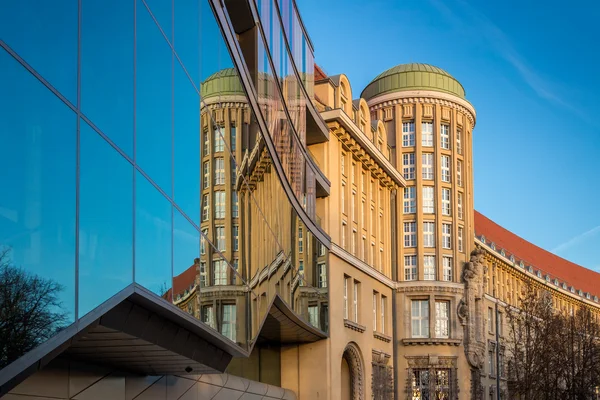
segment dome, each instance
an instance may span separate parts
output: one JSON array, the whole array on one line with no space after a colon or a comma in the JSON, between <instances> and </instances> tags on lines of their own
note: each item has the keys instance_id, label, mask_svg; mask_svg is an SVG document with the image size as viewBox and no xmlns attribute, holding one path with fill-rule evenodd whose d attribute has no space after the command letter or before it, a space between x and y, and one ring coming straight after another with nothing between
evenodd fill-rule
<instances>
[{"instance_id":1,"label":"dome","mask_svg":"<svg viewBox=\"0 0 600 400\"><path fill-rule=\"evenodd\" d=\"M211 97L217 95L233 95L240 94L245 95L245 93L237 72L235 68L227 68L216 72L208 77L205 81L201 83L201 98Z\"/></svg>"},{"instance_id":2,"label":"dome","mask_svg":"<svg viewBox=\"0 0 600 400\"><path fill-rule=\"evenodd\" d=\"M465 91L463 87L452 75L440 68L431 65L418 63L411 63L409 64L401 64L387 70L380 74L371 81L362 92L361 96L368 101L376 96L387 93L411 90L432 90L451 94L463 99L465 99Z\"/></svg>"}]
</instances>

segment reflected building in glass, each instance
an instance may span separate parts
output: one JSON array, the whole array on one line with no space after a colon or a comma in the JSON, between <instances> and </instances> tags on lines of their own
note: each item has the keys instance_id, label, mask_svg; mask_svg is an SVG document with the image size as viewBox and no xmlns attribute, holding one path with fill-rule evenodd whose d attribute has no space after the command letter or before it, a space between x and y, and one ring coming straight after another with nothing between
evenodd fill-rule
<instances>
[{"instance_id":1,"label":"reflected building in glass","mask_svg":"<svg viewBox=\"0 0 600 400\"><path fill-rule=\"evenodd\" d=\"M2 286L9 289L1 307L13 304L2 324L0 356L0 395L70 398L209 398L218 390L224 398L295 398L299 389L290 388L284 365L302 356L288 352L329 337L328 255L330 240L316 216L317 199L329 196L329 182L309 153L308 146L328 142L328 130L313 104L313 51L293 1L222 2L203 0L167 1L136 0L132 1L66 1L45 5L27 1L3 4L0 19L1 156L4 188L0 204L0 259ZM97 382L91 386L80 380L83 375ZM109 385L105 371L112 371Z\"/></svg>"}]
</instances>

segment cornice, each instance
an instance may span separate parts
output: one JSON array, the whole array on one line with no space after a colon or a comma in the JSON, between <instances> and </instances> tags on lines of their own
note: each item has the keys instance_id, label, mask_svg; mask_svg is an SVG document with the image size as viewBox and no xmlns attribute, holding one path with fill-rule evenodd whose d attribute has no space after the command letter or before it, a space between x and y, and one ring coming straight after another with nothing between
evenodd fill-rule
<instances>
[{"instance_id":1,"label":"cornice","mask_svg":"<svg viewBox=\"0 0 600 400\"><path fill-rule=\"evenodd\" d=\"M429 293L434 292L439 293L460 294L464 294L464 284L460 283L433 281L413 281L409 282L397 282L397 293Z\"/></svg>"},{"instance_id":2,"label":"cornice","mask_svg":"<svg viewBox=\"0 0 600 400\"><path fill-rule=\"evenodd\" d=\"M429 90L415 90L413 91L401 91L388 93L374 97L368 101L369 108L373 110L398 104L441 104L458 110L465 114L474 128L476 121L476 112L473 106L467 101L456 96L447 93Z\"/></svg>"},{"instance_id":3,"label":"cornice","mask_svg":"<svg viewBox=\"0 0 600 400\"><path fill-rule=\"evenodd\" d=\"M362 272L370 276L391 289L395 289L396 285L396 282L386 276L352 255L335 243L332 242L331 245L330 253L345 261L353 266Z\"/></svg>"}]
</instances>

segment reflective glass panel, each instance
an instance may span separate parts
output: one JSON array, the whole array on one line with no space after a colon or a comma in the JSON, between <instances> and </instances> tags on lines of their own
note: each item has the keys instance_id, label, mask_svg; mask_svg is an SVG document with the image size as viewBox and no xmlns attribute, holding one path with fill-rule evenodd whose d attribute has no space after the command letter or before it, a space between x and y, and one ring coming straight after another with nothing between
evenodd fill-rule
<instances>
[{"instance_id":1,"label":"reflective glass panel","mask_svg":"<svg viewBox=\"0 0 600 400\"><path fill-rule=\"evenodd\" d=\"M4 317L0 337L4 340L0 368L32 349L75 320L75 245L76 115L70 109L6 52L0 48L0 110L0 170L4 171L0 199L0 282L4 290L12 289L15 296L27 290L26 298L13 297L18 310ZM34 314L37 318L25 318Z\"/></svg>"},{"instance_id":2,"label":"reflective glass panel","mask_svg":"<svg viewBox=\"0 0 600 400\"><path fill-rule=\"evenodd\" d=\"M96 132L81 120L80 131L80 199L79 224L79 315L82 316L133 282L133 166Z\"/></svg>"},{"instance_id":3,"label":"reflective glass panel","mask_svg":"<svg viewBox=\"0 0 600 400\"><path fill-rule=\"evenodd\" d=\"M172 179L172 114L171 110L172 98L172 51L148 11L138 0L136 16L136 145L136 162L167 194L172 195L171 185Z\"/></svg>"},{"instance_id":4,"label":"reflective glass panel","mask_svg":"<svg viewBox=\"0 0 600 400\"><path fill-rule=\"evenodd\" d=\"M178 211L174 209L173 250L173 269L174 273L173 280L172 300L175 305L197 318L199 317L199 311L197 305L197 298L199 279L199 253L200 235L196 228Z\"/></svg>"},{"instance_id":5,"label":"reflective glass panel","mask_svg":"<svg viewBox=\"0 0 600 400\"><path fill-rule=\"evenodd\" d=\"M173 0L142 0L146 4L154 18L156 19L163 33L170 42L172 39L172 35L173 23L172 25L173 15L172 13L173 9Z\"/></svg>"},{"instance_id":6,"label":"reflective glass panel","mask_svg":"<svg viewBox=\"0 0 600 400\"><path fill-rule=\"evenodd\" d=\"M133 157L133 88L134 65L133 53L134 43L133 14L134 1L111 0L101 1L82 1L81 50L81 111L104 133L129 156Z\"/></svg>"},{"instance_id":7,"label":"reflective glass panel","mask_svg":"<svg viewBox=\"0 0 600 400\"><path fill-rule=\"evenodd\" d=\"M200 120L200 99L198 93L178 62L175 62L174 128L174 200L195 223L200 223Z\"/></svg>"},{"instance_id":8,"label":"reflective glass panel","mask_svg":"<svg viewBox=\"0 0 600 400\"><path fill-rule=\"evenodd\" d=\"M178 0L174 2L174 47L177 54L183 64L185 69L195 84L197 89L199 85L200 26L199 24L200 12L200 4L204 1L192 0Z\"/></svg>"},{"instance_id":9,"label":"reflective glass panel","mask_svg":"<svg viewBox=\"0 0 600 400\"><path fill-rule=\"evenodd\" d=\"M69 100L74 106L77 102L77 74L78 0L39 1L31 0L17 0L15 1L3 1L0 16L0 40L4 41Z\"/></svg>"},{"instance_id":10,"label":"reflective glass panel","mask_svg":"<svg viewBox=\"0 0 600 400\"><path fill-rule=\"evenodd\" d=\"M171 204L145 177L138 172L136 176L136 186L135 201L136 205L135 222L135 281L146 288L170 301L170 290L172 277L171 258L171 237L172 229Z\"/></svg>"}]
</instances>

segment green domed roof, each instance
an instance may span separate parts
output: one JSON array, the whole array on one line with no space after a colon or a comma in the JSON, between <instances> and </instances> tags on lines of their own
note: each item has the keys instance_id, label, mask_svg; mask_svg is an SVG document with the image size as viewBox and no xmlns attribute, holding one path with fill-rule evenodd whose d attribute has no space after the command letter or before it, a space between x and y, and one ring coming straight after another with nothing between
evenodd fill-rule
<instances>
[{"instance_id":1,"label":"green domed roof","mask_svg":"<svg viewBox=\"0 0 600 400\"><path fill-rule=\"evenodd\" d=\"M209 76L205 81L201 83L201 98L204 98L219 95L231 95L240 94L244 95L245 93L237 72L235 68L226 68L215 73Z\"/></svg>"},{"instance_id":2,"label":"green domed roof","mask_svg":"<svg viewBox=\"0 0 600 400\"><path fill-rule=\"evenodd\" d=\"M465 99L465 91L461 84L451 75L442 69L431 65L418 63L411 63L398 65L385 71L372 80L362 92L361 97L365 98L367 101L379 95L392 92L412 90L433 90L448 93Z\"/></svg>"}]
</instances>

